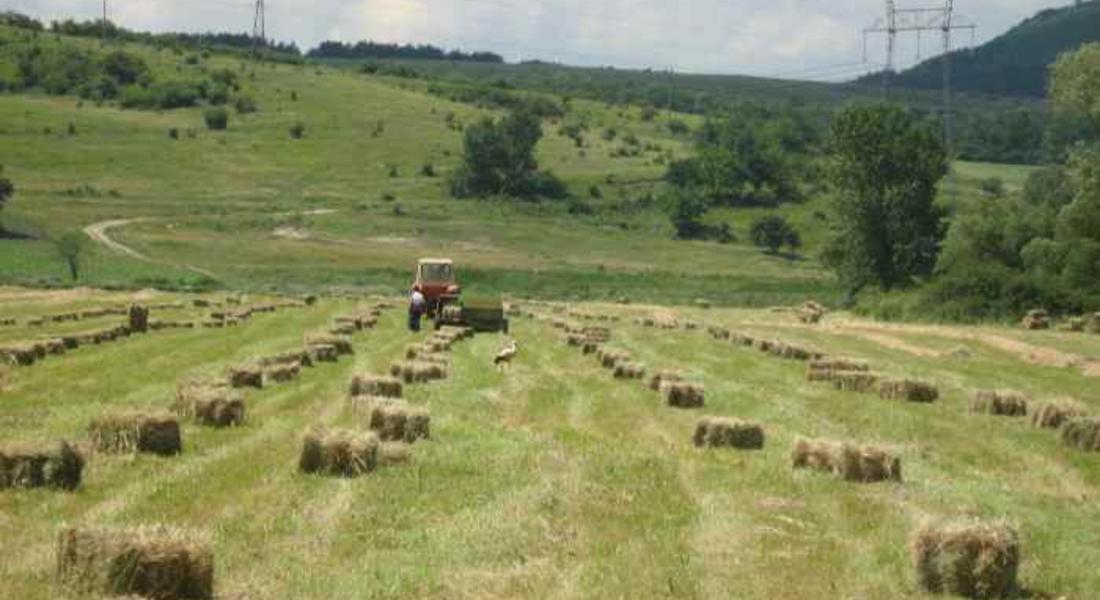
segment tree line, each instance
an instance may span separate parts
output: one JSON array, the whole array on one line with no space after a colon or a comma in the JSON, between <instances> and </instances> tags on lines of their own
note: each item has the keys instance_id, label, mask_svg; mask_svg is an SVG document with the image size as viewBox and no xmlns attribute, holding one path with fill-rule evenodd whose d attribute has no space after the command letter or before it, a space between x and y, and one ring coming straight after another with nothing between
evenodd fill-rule
<instances>
[{"instance_id":1,"label":"tree line","mask_svg":"<svg viewBox=\"0 0 1100 600\"><path fill-rule=\"evenodd\" d=\"M504 58L496 53L484 51L465 52L456 49L448 51L429 44L412 45L389 44L370 41L361 41L353 44L336 41L325 41L307 53L308 58L329 59L401 59L442 60L462 62L491 63L504 63Z\"/></svg>"}]
</instances>

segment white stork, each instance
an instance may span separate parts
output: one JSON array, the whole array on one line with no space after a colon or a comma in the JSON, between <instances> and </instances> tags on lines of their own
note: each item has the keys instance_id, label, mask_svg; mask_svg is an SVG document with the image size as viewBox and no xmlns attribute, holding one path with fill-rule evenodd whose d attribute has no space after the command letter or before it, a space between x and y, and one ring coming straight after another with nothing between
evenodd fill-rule
<instances>
[{"instance_id":1,"label":"white stork","mask_svg":"<svg viewBox=\"0 0 1100 600\"><path fill-rule=\"evenodd\" d=\"M509 365L518 352L518 346L514 340L509 340L507 344L497 353L493 360L493 364L499 367L503 368L504 365Z\"/></svg>"}]
</instances>

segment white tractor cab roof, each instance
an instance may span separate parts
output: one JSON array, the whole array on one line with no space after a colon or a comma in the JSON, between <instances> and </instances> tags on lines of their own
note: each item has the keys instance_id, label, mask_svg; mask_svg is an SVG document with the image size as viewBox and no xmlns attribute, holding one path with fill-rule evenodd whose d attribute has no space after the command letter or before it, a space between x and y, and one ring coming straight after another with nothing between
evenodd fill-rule
<instances>
[{"instance_id":1,"label":"white tractor cab roof","mask_svg":"<svg viewBox=\"0 0 1100 600\"><path fill-rule=\"evenodd\" d=\"M451 283L454 279L453 261L450 259L441 259L425 258L419 260L417 272L417 281L430 283L435 282Z\"/></svg>"}]
</instances>

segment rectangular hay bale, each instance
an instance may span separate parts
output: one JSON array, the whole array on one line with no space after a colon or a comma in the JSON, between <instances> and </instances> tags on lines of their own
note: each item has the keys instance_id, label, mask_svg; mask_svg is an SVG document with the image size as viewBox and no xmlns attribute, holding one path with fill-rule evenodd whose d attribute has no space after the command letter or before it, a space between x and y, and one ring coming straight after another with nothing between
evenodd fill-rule
<instances>
[{"instance_id":1,"label":"rectangular hay bale","mask_svg":"<svg viewBox=\"0 0 1100 600\"><path fill-rule=\"evenodd\" d=\"M868 483L883 481L901 481L901 467L900 458L880 448L865 445L860 446L847 442L840 442L829 440L810 440L799 437L792 448L792 466L797 469L802 468L830 472L847 481Z\"/></svg>"},{"instance_id":2,"label":"rectangular hay bale","mask_svg":"<svg viewBox=\"0 0 1100 600\"><path fill-rule=\"evenodd\" d=\"M118 596L125 595L162 600L208 600L213 597L214 577L214 562L210 544L204 539L174 528L158 526L125 530L79 527L66 527L59 535L57 554L57 580L65 587L81 594Z\"/></svg>"},{"instance_id":3,"label":"rectangular hay bale","mask_svg":"<svg viewBox=\"0 0 1100 600\"><path fill-rule=\"evenodd\" d=\"M911 402L928 403L936 401L939 397L939 392L936 386L926 382L906 379L902 380L888 380L881 383L879 389L880 397L884 399L897 399Z\"/></svg>"},{"instance_id":4,"label":"rectangular hay bale","mask_svg":"<svg viewBox=\"0 0 1100 600\"><path fill-rule=\"evenodd\" d=\"M911 535L909 543L911 558L918 585L925 591L938 594L949 594L971 598L999 598L1014 597L1019 590L1017 576L1020 560L1019 537L1014 527L1002 522L982 522L975 520L939 523L925 522Z\"/></svg>"},{"instance_id":5,"label":"rectangular hay bale","mask_svg":"<svg viewBox=\"0 0 1100 600\"><path fill-rule=\"evenodd\" d=\"M178 418L168 413L151 413L130 412L112 414L93 419L89 426L92 445L95 450L106 453L119 453L136 452L156 454L165 456L179 454L182 450L182 443Z\"/></svg>"},{"instance_id":6,"label":"rectangular hay bale","mask_svg":"<svg viewBox=\"0 0 1100 600\"><path fill-rule=\"evenodd\" d=\"M298 468L303 472L343 477L354 477L374 471L378 463L379 438L375 433L319 427L313 427L304 434Z\"/></svg>"},{"instance_id":7,"label":"rectangular hay bale","mask_svg":"<svg viewBox=\"0 0 1100 600\"><path fill-rule=\"evenodd\" d=\"M754 450L764 448L764 434L763 429L760 425L724 417L704 417L697 422L693 438L693 442L696 447L717 448L728 447L738 449Z\"/></svg>"},{"instance_id":8,"label":"rectangular hay bale","mask_svg":"<svg viewBox=\"0 0 1100 600\"><path fill-rule=\"evenodd\" d=\"M700 384L691 383L682 381L662 381L659 387L659 391L664 398L668 406L679 408L700 408L704 406L705 402L705 388Z\"/></svg>"},{"instance_id":9,"label":"rectangular hay bale","mask_svg":"<svg viewBox=\"0 0 1100 600\"><path fill-rule=\"evenodd\" d=\"M1081 417L1070 419L1061 425L1060 436L1065 445L1089 452L1100 452L1100 420L1094 418Z\"/></svg>"},{"instance_id":10,"label":"rectangular hay bale","mask_svg":"<svg viewBox=\"0 0 1100 600\"><path fill-rule=\"evenodd\" d=\"M972 412L999 416L1020 417L1028 415L1028 397L1022 393L1010 390L981 390L976 393L971 405Z\"/></svg>"},{"instance_id":11,"label":"rectangular hay bale","mask_svg":"<svg viewBox=\"0 0 1100 600\"><path fill-rule=\"evenodd\" d=\"M402 397L403 387L402 381L393 377L365 374L354 375L351 383L349 392L351 396L360 396L360 395L398 398Z\"/></svg>"},{"instance_id":12,"label":"rectangular hay bale","mask_svg":"<svg viewBox=\"0 0 1100 600\"><path fill-rule=\"evenodd\" d=\"M54 444L6 444L0 447L0 489L13 488L30 488L45 487L72 491L80 485L85 461L83 454L74 446L66 441L61 441Z\"/></svg>"}]
</instances>

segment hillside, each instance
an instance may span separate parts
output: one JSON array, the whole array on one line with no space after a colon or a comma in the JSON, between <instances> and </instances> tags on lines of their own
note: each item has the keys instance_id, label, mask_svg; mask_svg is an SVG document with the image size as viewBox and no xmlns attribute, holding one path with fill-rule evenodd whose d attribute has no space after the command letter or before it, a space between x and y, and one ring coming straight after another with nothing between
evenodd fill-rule
<instances>
[{"instance_id":1,"label":"hillside","mask_svg":"<svg viewBox=\"0 0 1100 600\"><path fill-rule=\"evenodd\" d=\"M0 94L0 162L20 190L1 216L9 228L34 234L39 240L0 239L0 277L7 281L63 282L64 269L47 238L104 221L118 221L106 233L136 251L128 255L97 246L88 257L85 281L98 284L201 285L211 280L234 287L376 286L392 291L405 286L417 256L442 254L454 257L470 285L573 297L693 298L698 294L718 301L759 303L831 292L830 280L815 264L765 256L745 243L726 246L672 241L666 216L653 198L667 160L687 153L688 139L670 134L662 121L644 121L638 108L613 108L578 100L564 120L588 124L583 149L557 132L563 123L548 119L539 152L540 164L564 177L576 198L594 207L593 215L572 215L566 203L507 203L452 200L444 182L457 163L464 125L499 112L428 95L422 82L313 66L249 63L215 54L200 60L139 45L123 45L167 78L188 79L225 68L239 74L241 93L254 98L258 112L231 115L227 132L206 131L200 107L160 111L125 110L63 96ZM604 139L600 132L610 127L635 135L648 150L635 156L611 156L624 142ZM49 37L39 42L98 48L97 41ZM287 130L297 122L305 127L303 139L292 139Z\"/></svg>"},{"instance_id":2,"label":"hillside","mask_svg":"<svg viewBox=\"0 0 1100 600\"><path fill-rule=\"evenodd\" d=\"M956 51L951 54L952 86L959 92L1005 96L1046 97L1048 68L1061 53L1071 51L1086 43L1100 40L1100 0L1090 0L1080 5L1042 11L1000 36L976 48ZM902 88L934 90L942 87L942 60L938 56L891 77L892 85ZM882 76L873 74L860 81L870 83Z\"/></svg>"}]
</instances>

